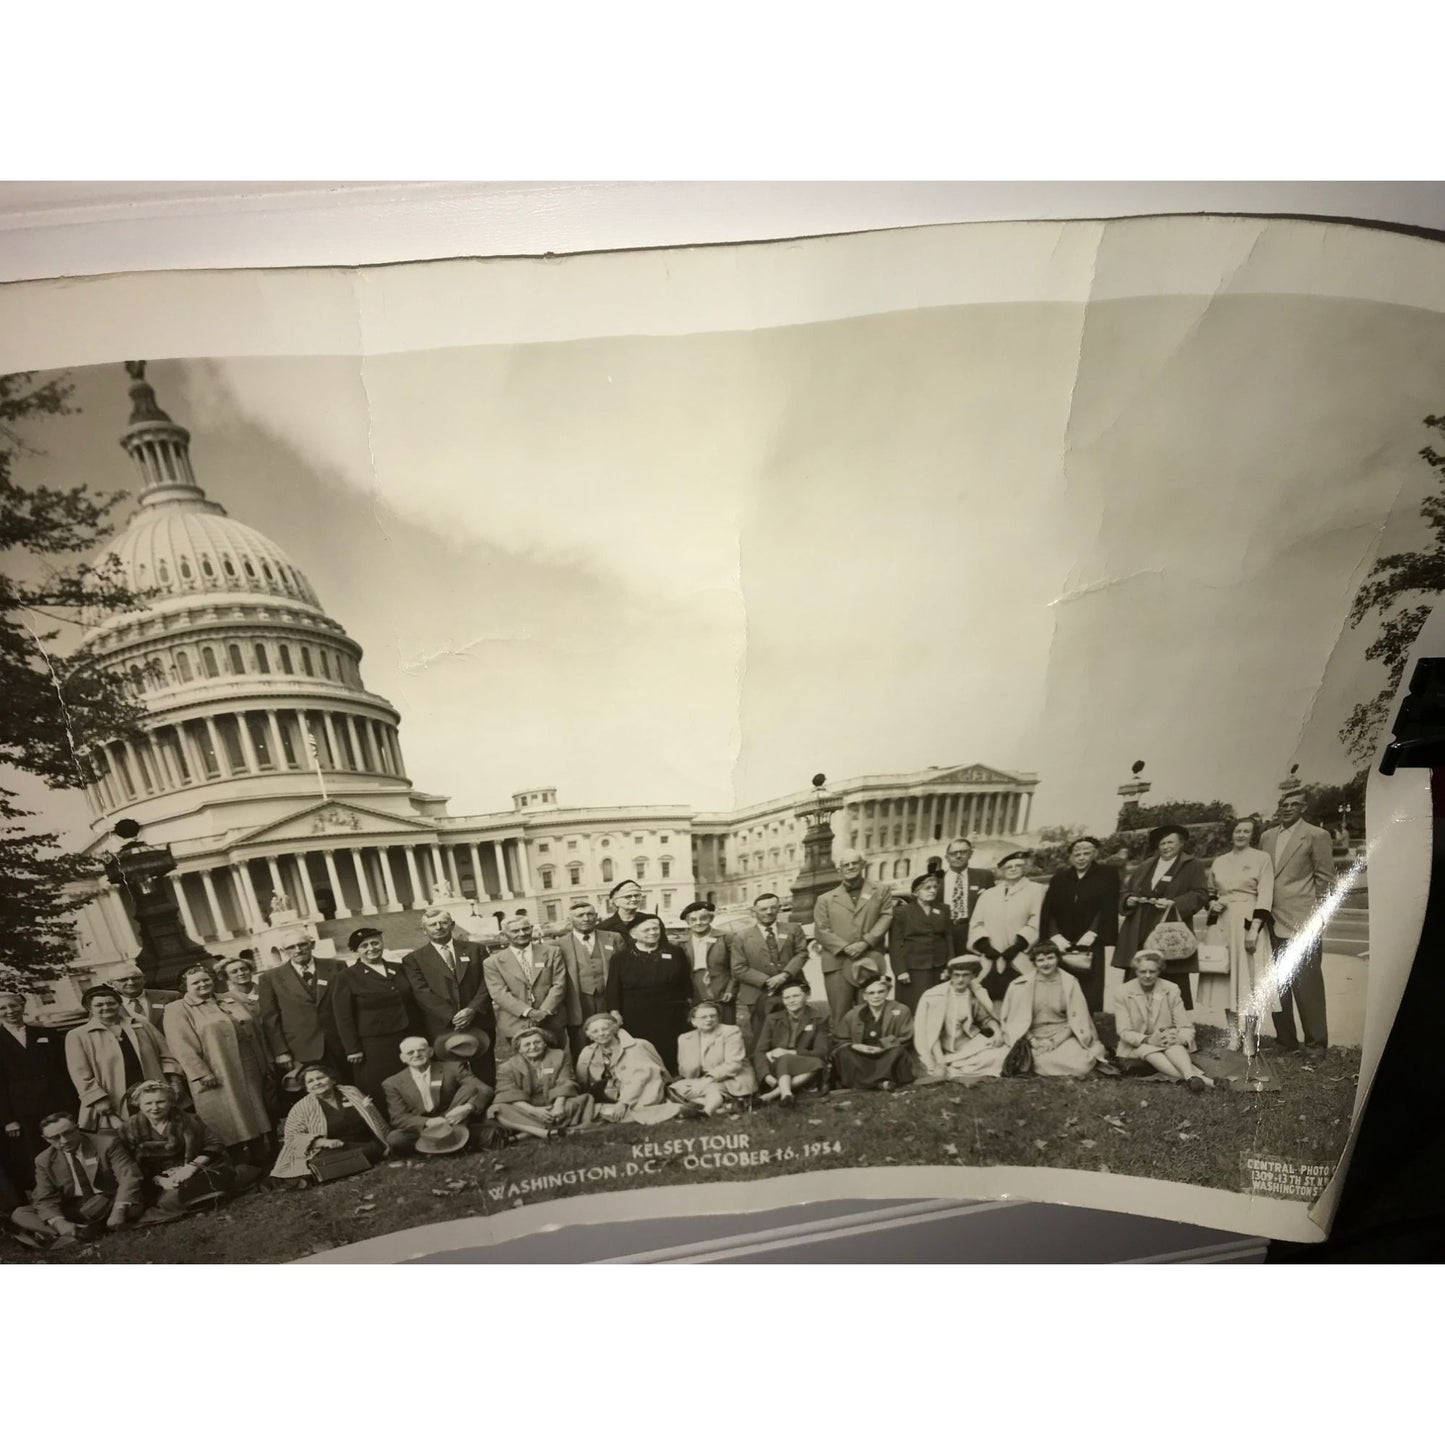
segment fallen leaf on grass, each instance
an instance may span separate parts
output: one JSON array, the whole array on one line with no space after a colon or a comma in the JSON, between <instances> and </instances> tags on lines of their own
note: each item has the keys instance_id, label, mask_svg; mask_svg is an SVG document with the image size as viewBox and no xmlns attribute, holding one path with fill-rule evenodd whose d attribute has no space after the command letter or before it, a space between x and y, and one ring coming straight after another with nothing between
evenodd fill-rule
<instances>
[{"instance_id":1,"label":"fallen leaf on grass","mask_svg":"<svg viewBox=\"0 0 1445 1445\"><path fill-rule=\"evenodd\" d=\"M375 1200L376 1196L374 1193L368 1193L362 1196L363 1200L370 1202Z\"/></svg>"},{"instance_id":2,"label":"fallen leaf on grass","mask_svg":"<svg viewBox=\"0 0 1445 1445\"><path fill-rule=\"evenodd\" d=\"M363 1203L356 1206L353 1212L356 1215L363 1215L375 1211L376 1205L371 1203Z\"/></svg>"},{"instance_id":3,"label":"fallen leaf on grass","mask_svg":"<svg viewBox=\"0 0 1445 1445\"><path fill-rule=\"evenodd\" d=\"M811 1118L806 1121L811 1125L817 1126L823 1123L822 1119Z\"/></svg>"},{"instance_id":4,"label":"fallen leaf on grass","mask_svg":"<svg viewBox=\"0 0 1445 1445\"><path fill-rule=\"evenodd\" d=\"M444 1198L450 1197L450 1190L434 1188L429 1191L434 1196Z\"/></svg>"},{"instance_id":5,"label":"fallen leaf on grass","mask_svg":"<svg viewBox=\"0 0 1445 1445\"><path fill-rule=\"evenodd\" d=\"M1078 1141L1081 1147L1085 1149L1092 1149L1096 1147L1096 1140L1085 1138Z\"/></svg>"},{"instance_id":6,"label":"fallen leaf on grass","mask_svg":"<svg viewBox=\"0 0 1445 1445\"><path fill-rule=\"evenodd\" d=\"M1036 1149L1040 1151L1046 1151L1048 1147L1049 1141L1042 1139L1037 1139L1033 1141Z\"/></svg>"},{"instance_id":7,"label":"fallen leaf on grass","mask_svg":"<svg viewBox=\"0 0 1445 1445\"><path fill-rule=\"evenodd\" d=\"M1197 1139L1198 1135L1185 1132L1179 1132L1176 1137L1182 1142L1189 1142Z\"/></svg>"},{"instance_id":8,"label":"fallen leaf on grass","mask_svg":"<svg viewBox=\"0 0 1445 1445\"><path fill-rule=\"evenodd\" d=\"M1149 1102L1145 1099L1140 1099L1138 1102L1138 1106L1142 1109L1147 1109L1149 1106Z\"/></svg>"},{"instance_id":9,"label":"fallen leaf on grass","mask_svg":"<svg viewBox=\"0 0 1445 1445\"><path fill-rule=\"evenodd\" d=\"M949 1143L942 1146L942 1152L951 1157L957 1157L959 1153L958 1147L955 1144Z\"/></svg>"},{"instance_id":10,"label":"fallen leaf on grass","mask_svg":"<svg viewBox=\"0 0 1445 1445\"><path fill-rule=\"evenodd\" d=\"M401 1161L399 1160L390 1162L387 1167L391 1169L398 1169L406 1167L406 1161Z\"/></svg>"}]
</instances>

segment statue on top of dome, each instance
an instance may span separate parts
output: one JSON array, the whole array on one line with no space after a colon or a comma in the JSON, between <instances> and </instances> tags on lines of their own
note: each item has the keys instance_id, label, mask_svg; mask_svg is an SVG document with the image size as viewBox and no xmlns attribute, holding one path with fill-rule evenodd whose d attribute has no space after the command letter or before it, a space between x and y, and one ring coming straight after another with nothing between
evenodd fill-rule
<instances>
[{"instance_id":1,"label":"statue on top of dome","mask_svg":"<svg viewBox=\"0 0 1445 1445\"><path fill-rule=\"evenodd\" d=\"M124 365L127 372L134 380L143 382L147 363L143 360L138 361L126 361Z\"/></svg>"}]
</instances>

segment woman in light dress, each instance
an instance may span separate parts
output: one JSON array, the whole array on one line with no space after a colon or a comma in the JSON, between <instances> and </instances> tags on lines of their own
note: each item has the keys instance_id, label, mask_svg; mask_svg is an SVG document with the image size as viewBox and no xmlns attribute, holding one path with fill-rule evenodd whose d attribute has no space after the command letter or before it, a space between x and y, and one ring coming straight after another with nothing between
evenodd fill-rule
<instances>
[{"instance_id":1,"label":"woman in light dress","mask_svg":"<svg viewBox=\"0 0 1445 1445\"><path fill-rule=\"evenodd\" d=\"M1210 923L1228 950L1229 972L1200 975L1199 1008L1224 1015L1227 1028L1227 1047L1251 1057L1256 1053L1260 1017L1281 1010L1276 981L1270 929L1274 887L1274 867L1270 855L1257 846L1258 820L1243 817L1232 826L1230 851L1213 860L1210 870Z\"/></svg>"},{"instance_id":2,"label":"woman in light dress","mask_svg":"<svg viewBox=\"0 0 1445 1445\"><path fill-rule=\"evenodd\" d=\"M678 1038L679 1077L669 1087L670 1096L684 1104L698 1104L706 1116L731 1113L738 1102L754 1094L757 1087L753 1068L748 1059L741 1031L737 1026L721 1024L718 1004L705 1000L692 1005L688 1017L694 1028Z\"/></svg>"},{"instance_id":3,"label":"woman in light dress","mask_svg":"<svg viewBox=\"0 0 1445 1445\"><path fill-rule=\"evenodd\" d=\"M1038 944L1031 952L1032 973L1011 982L1004 998L1001 1016L1005 1040L1010 1048L1027 1037L1032 1057L1032 1072L1039 1077L1084 1077L1095 1070L1114 1075L1120 1071L1108 1061L1107 1052L1094 1029L1093 1020L1079 984L1071 975L1060 971L1060 951L1051 941Z\"/></svg>"},{"instance_id":4,"label":"woman in light dress","mask_svg":"<svg viewBox=\"0 0 1445 1445\"><path fill-rule=\"evenodd\" d=\"M655 1048L646 1039L635 1038L621 1028L613 1015L598 1013L586 1020L582 1029L588 1042L579 1053L576 1069L577 1081L597 1102L596 1116L606 1122L656 1124L682 1114L683 1106L667 1097L669 1077ZM688 1112L702 1113L696 1105Z\"/></svg>"},{"instance_id":5,"label":"woman in light dress","mask_svg":"<svg viewBox=\"0 0 1445 1445\"><path fill-rule=\"evenodd\" d=\"M943 982L923 992L915 1019L914 1042L923 1083L966 1078L999 1077L1009 1048L981 980L985 960L976 955L963 954L946 962Z\"/></svg>"},{"instance_id":6,"label":"woman in light dress","mask_svg":"<svg viewBox=\"0 0 1445 1445\"><path fill-rule=\"evenodd\" d=\"M1117 1056L1121 1059L1138 1059L1147 1063L1162 1077L1185 1083L1194 1092L1213 1087L1215 1082L1196 1066L1191 1057L1195 1041L1194 1027L1177 985L1161 977L1165 960L1154 950L1139 950L1133 958L1134 977L1124 984L1117 996L1114 1013L1118 1035Z\"/></svg>"}]
</instances>

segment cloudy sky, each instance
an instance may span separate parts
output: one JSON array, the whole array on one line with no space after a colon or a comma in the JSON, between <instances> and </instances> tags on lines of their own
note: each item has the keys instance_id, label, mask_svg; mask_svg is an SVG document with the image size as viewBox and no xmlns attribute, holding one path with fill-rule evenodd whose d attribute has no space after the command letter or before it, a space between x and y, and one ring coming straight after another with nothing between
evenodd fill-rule
<instances>
[{"instance_id":1,"label":"cloudy sky","mask_svg":"<svg viewBox=\"0 0 1445 1445\"><path fill-rule=\"evenodd\" d=\"M514 788L554 784L564 804L682 802L713 809L794 790L820 769L835 778L976 761L1041 775L1034 820L1110 828L1130 762L1146 758L1157 798L1220 796L1243 807L1269 806L1289 765L1320 781L1350 774L1335 733L1354 700L1377 689L1383 674L1361 656L1370 634L1341 633L1350 598L1375 555L1421 539L1423 415L1440 409L1445 329L1433 314L1362 301L1229 297L960 306L758 331L453 349L375 357L152 363L161 404L192 431L196 474L214 499L282 544L364 651L363 677L402 711L402 742L417 786L451 796L455 814L508 808ZM127 487L130 465L116 443L128 411L120 364L75 373L82 414L45 423L30 476Z\"/></svg>"}]
</instances>

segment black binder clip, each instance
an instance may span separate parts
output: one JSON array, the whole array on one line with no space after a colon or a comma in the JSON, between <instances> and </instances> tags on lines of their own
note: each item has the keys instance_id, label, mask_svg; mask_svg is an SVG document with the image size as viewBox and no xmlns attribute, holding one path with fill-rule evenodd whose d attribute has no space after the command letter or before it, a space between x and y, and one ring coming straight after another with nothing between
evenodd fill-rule
<instances>
[{"instance_id":1,"label":"black binder clip","mask_svg":"<svg viewBox=\"0 0 1445 1445\"><path fill-rule=\"evenodd\" d=\"M1428 658L1419 660L1412 674L1407 695L1402 702L1392 729L1393 739L1385 748L1379 766L1381 775L1390 776L1399 768L1426 768L1445 767L1445 658Z\"/></svg>"}]
</instances>

